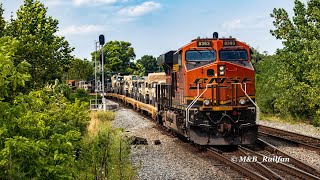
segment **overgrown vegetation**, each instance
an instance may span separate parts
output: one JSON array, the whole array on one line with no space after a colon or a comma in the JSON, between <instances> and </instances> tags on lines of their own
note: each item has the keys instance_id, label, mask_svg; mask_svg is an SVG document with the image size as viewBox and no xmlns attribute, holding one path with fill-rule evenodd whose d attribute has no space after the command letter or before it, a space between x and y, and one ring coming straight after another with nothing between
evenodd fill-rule
<instances>
[{"instance_id":1,"label":"overgrown vegetation","mask_svg":"<svg viewBox=\"0 0 320 180\"><path fill-rule=\"evenodd\" d=\"M95 115L97 116L95 117L104 122L112 121L115 117L115 114L112 112L108 111L104 112L102 111L98 111Z\"/></svg>"},{"instance_id":2,"label":"overgrown vegetation","mask_svg":"<svg viewBox=\"0 0 320 180\"><path fill-rule=\"evenodd\" d=\"M310 119L315 126L320 126L320 63L320 1L318 0L309 0L306 5L298 0L295 0L294 15L291 19L285 9L275 9L271 15L274 19L274 23L275 29L271 31L272 35L283 42L284 48L278 49L275 55L264 57L257 65L258 74L257 75L257 91L258 97L257 99L262 111L266 113L278 114L285 117L290 117L296 119Z\"/></svg>"},{"instance_id":3,"label":"overgrown vegetation","mask_svg":"<svg viewBox=\"0 0 320 180\"><path fill-rule=\"evenodd\" d=\"M91 122L99 125L91 129L91 131L96 131L93 133L89 133L82 141L84 148L81 153L78 160L79 179L134 179L135 171L131 164L130 151L130 147L128 139L122 136L122 133L120 129L113 129L110 123L115 117L113 112L99 112L94 113L93 118L97 121Z\"/></svg>"},{"instance_id":4,"label":"overgrown vegetation","mask_svg":"<svg viewBox=\"0 0 320 180\"><path fill-rule=\"evenodd\" d=\"M68 69L71 49L66 41L62 38L54 35L57 30L58 21L46 16L46 9L40 1L26 0L18 12L17 19L11 19L9 23L5 22L2 17L3 9L0 5L0 118L0 179L125 179L133 179L134 174L129 157L130 150L126 139L121 136L121 131L112 129L110 124L102 123L101 128L94 136L90 135L87 130L90 119L88 109L88 93L79 89L73 96L71 89L57 80L53 83L55 78L61 79L60 73ZM109 121L115 117L111 114L105 115L100 115Z\"/></svg>"}]
</instances>

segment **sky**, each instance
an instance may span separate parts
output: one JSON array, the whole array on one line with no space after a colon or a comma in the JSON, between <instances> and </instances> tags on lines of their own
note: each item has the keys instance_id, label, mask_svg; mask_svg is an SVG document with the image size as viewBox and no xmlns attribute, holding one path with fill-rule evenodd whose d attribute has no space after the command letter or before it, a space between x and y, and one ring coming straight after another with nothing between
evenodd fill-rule
<instances>
[{"instance_id":1,"label":"sky","mask_svg":"<svg viewBox=\"0 0 320 180\"><path fill-rule=\"evenodd\" d=\"M100 34L105 34L106 41L117 40L130 42L135 51L137 60L144 55L152 55L156 57L170 50L176 50L188 43L199 36L202 38L208 37L212 37L213 32L218 32L220 37L227 37L231 36L250 45L262 52L266 50L269 54L273 54L277 49L282 47L281 41L276 39L270 34L270 30L273 29L273 20L270 16L274 8L284 8L291 16L293 13L294 0L244 0L242 1L232 0L143 0L40 0L48 9L48 15L59 20L59 30L56 35L64 36L71 46L75 48L73 55L79 58L84 58L91 59L91 54L95 49L95 41L97 41ZM16 12L23 3L23 0L0 0L5 10L4 15L6 20L9 20L12 11L15 18Z\"/></svg>"}]
</instances>

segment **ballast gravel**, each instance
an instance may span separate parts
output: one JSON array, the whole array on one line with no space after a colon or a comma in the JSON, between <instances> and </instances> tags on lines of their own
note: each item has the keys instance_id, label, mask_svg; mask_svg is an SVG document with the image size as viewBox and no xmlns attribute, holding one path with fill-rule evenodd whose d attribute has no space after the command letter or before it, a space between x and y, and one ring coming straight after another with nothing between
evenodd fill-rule
<instances>
[{"instance_id":1,"label":"ballast gravel","mask_svg":"<svg viewBox=\"0 0 320 180\"><path fill-rule=\"evenodd\" d=\"M263 125L272 127L288 131L298 133L305 135L310 136L317 138L320 138L320 127L315 127L309 124L301 123L292 124L285 122L279 122L263 120L258 120L257 123Z\"/></svg>"},{"instance_id":2,"label":"ballast gravel","mask_svg":"<svg viewBox=\"0 0 320 180\"><path fill-rule=\"evenodd\" d=\"M207 159L200 150L196 151L194 147L191 147L177 138L160 131L161 130L155 128L155 124L150 120L145 118L136 112L130 109L120 107L118 111L116 111L116 117L113 122L113 126L119 128L124 128L127 136L135 136L147 139L149 145L132 145L132 149L131 151L133 164L138 168L137 179L160 179L158 180L189 179L191 180L196 179L204 180L221 179L233 179L237 173L225 167L220 162L212 162L212 160ZM161 144L155 145L154 140L160 140ZM236 176L241 178L241 174ZM232 173L234 175L228 175Z\"/></svg>"}]
</instances>

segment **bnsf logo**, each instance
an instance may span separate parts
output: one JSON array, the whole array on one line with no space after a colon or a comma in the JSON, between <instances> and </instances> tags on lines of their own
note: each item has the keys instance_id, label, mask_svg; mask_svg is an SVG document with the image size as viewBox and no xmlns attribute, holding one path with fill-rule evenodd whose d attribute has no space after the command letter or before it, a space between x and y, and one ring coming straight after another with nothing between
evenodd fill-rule
<instances>
[{"instance_id":1,"label":"bnsf logo","mask_svg":"<svg viewBox=\"0 0 320 180\"><path fill-rule=\"evenodd\" d=\"M192 83L194 84L191 84L189 89L197 89L197 84L221 84L225 83L229 84L236 83L243 83L251 81L250 79L246 78L241 79L239 78L229 78L231 79L223 78L210 78L212 79L204 78L198 78ZM201 87L200 89L202 89Z\"/></svg>"}]
</instances>

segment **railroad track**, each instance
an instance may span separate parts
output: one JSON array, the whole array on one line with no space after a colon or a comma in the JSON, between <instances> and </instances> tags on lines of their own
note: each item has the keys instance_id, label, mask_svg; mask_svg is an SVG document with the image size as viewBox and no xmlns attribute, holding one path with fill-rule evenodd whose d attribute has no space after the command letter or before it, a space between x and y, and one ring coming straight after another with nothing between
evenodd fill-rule
<instances>
[{"instance_id":1,"label":"railroad track","mask_svg":"<svg viewBox=\"0 0 320 180\"><path fill-rule=\"evenodd\" d=\"M250 168L246 167L239 163L233 161L232 159L233 157L237 157L238 154L239 156L239 152L237 149L236 152L223 152L214 148L208 148L207 151L213 158L225 164L238 172L243 175L252 179L267 179L267 178L252 170L252 168Z\"/></svg>"},{"instance_id":2,"label":"railroad track","mask_svg":"<svg viewBox=\"0 0 320 180\"><path fill-rule=\"evenodd\" d=\"M296 145L300 147L314 151L319 154L320 154L320 139L296 133L283 130L266 126L260 125L259 126L259 135L262 136L266 136L274 138L288 142Z\"/></svg>"},{"instance_id":3,"label":"railroad track","mask_svg":"<svg viewBox=\"0 0 320 180\"><path fill-rule=\"evenodd\" d=\"M245 176L252 179L314 179L320 179L320 172L316 169L304 163L281 151L272 145L258 138L256 145L246 146L239 146L232 152L219 149L215 148L208 148L207 151L209 153L216 159L224 163ZM278 162L270 161L274 157L279 157Z\"/></svg>"}]
</instances>

